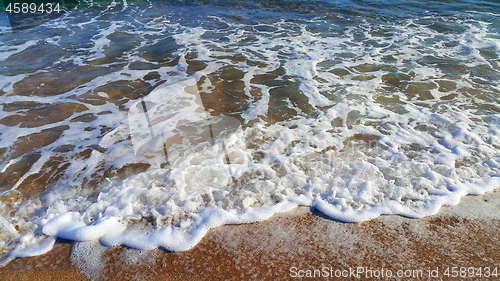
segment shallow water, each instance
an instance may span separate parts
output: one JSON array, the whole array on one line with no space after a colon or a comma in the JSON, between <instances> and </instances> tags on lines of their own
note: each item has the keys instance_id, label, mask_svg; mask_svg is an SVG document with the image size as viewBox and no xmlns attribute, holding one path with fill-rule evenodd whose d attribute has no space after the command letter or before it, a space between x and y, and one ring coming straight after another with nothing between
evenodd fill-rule
<instances>
[{"instance_id":1,"label":"shallow water","mask_svg":"<svg viewBox=\"0 0 500 281\"><path fill-rule=\"evenodd\" d=\"M12 33L5 18L0 21L0 138L1 244L4 256L19 257L41 254L51 249L56 237L80 241L99 239L105 245L121 244L142 249L161 247L178 252L194 246L209 229L223 224L254 222L301 205L313 206L334 219L350 222L368 220L387 213L419 218L435 213L443 205L457 204L463 195L484 193L499 187L500 151L500 4L490 1L312 1L193 1L182 4L172 1L107 2L83 2L64 16L34 28Z\"/></svg>"}]
</instances>

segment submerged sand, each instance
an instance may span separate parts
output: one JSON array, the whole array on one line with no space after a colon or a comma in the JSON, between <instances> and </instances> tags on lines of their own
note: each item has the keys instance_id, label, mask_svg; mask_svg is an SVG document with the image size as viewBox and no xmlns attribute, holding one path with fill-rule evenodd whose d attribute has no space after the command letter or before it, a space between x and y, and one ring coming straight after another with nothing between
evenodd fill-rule
<instances>
[{"instance_id":1,"label":"submerged sand","mask_svg":"<svg viewBox=\"0 0 500 281\"><path fill-rule=\"evenodd\" d=\"M496 266L500 271L500 192L493 192L480 196L468 196L457 206L442 208L438 214L421 219L411 219L398 216L384 216L364 223L343 223L334 221L313 210L303 207L288 213L277 215L266 221L254 224L225 226L213 230L194 248L186 252L172 253L160 250L142 251L120 247L107 248L93 242L71 244L67 241L61 241L46 255L30 258L16 259L0 270L0 279L5 280L188 280L236 280L261 279L282 280L291 279L295 276L320 273L322 278L329 274L349 274L345 277L324 279L349 280L456 280L464 278L445 276L446 268L458 267L476 268L472 275L474 280L497 280L496 276L484 277L487 266L492 273ZM365 271L372 270L371 273L361 273L357 279L351 272L359 267L363 267ZM398 278L397 273L413 275ZM478 276L477 268L482 268L482 277ZM387 278L388 270L392 272L392 277Z\"/></svg>"}]
</instances>

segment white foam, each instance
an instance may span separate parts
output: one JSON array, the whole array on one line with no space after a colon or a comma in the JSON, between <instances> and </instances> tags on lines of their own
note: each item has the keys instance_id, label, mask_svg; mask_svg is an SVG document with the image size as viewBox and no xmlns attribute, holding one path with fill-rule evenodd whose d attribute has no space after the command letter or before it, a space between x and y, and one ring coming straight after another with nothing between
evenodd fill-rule
<instances>
[{"instance_id":1,"label":"white foam","mask_svg":"<svg viewBox=\"0 0 500 281\"><path fill-rule=\"evenodd\" d=\"M50 237L36 236L32 234L29 234L22 237L18 245L9 255L8 259L15 258L21 258L42 255L52 250L54 244L56 240L54 237Z\"/></svg>"},{"instance_id":2,"label":"white foam","mask_svg":"<svg viewBox=\"0 0 500 281\"><path fill-rule=\"evenodd\" d=\"M482 194L500 187L499 123L496 115L487 111L498 91L498 81L487 81L480 94L463 94L477 86L472 73L451 77L436 63L422 62L430 56L470 67L485 66L492 74L499 75L490 60L478 50L486 47L500 52L498 40L492 38L488 25L456 22L466 27L466 32L440 34L426 25L408 21L382 24L393 33L379 38L374 27L367 23L346 29L340 36L327 36L309 30L305 23L290 21L272 22L276 32L256 32L249 24L227 21L228 29L221 30L231 43L205 39L211 31L202 25L194 28L171 23L166 15L129 29L127 33L144 39L137 47L123 55L131 62L149 62L137 54L143 47L157 43L160 37L170 34L181 47L171 55L179 57L179 63L172 67L151 61L164 84L142 99L131 100L122 105L127 111L108 101L102 105L85 104L89 109L60 122L34 128L2 127L0 146L10 148L19 138L59 125L70 126L58 140L40 149L41 157L16 185L41 170L44 164L58 154L53 151L62 145L76 144L75 151L64 154L72 159L60 180L39 200L25 201L14 215L1 219L12 244L10 258L41 254L51 249L56 237L86 242L79 244L90 252L89 241L147 249L162 247L174 251L184 251L196 245L210 229L226 224L247 223L263 220L301 205L314 207L334 219L350 222L369 220L384 214L396 214L416 218L434 214L444 205L455 205L467 194ZM200 90L209 95L218 85L209 81L229 65L244 72L243 82L248 108L237 112L244 120L244 127L225 116L214 117L206 112L198 92L185 89L205 79ZM49 97L28 97L6 96L5 102L36 100L44 103L67 102L88 93L107 98L95 88L116 81L135 81L143 78L151 70L132 70L129 64L57 96ZM105 50L110 47L110 36L128 25L122 21L113 21L100 30L93 24L101 20L97 17L76 26L93 31L92 44L81 53L64 58L81 66L93 59L105 57ZM122 180L101 178L105 171L114 171L135 163L150 163L152 168ZM273 104L270 90L288 82L299 84L297 96L283 97L279 105ZM269 110L294 109L298 114L280 123L269 120ZM384 82L384 75L396 73L411 79L402 86L391 86ZM187 73L190 52L208 66L191 75ZM178 137L180 142L169 145L167 155L163 154L164 141L153 142L162 132L167 137ZM282 70L286 73L261 84L251 82L256 76ZM433 98L425 99L410 91L409 86L428 87ZM97 118L89 123L69 121L82 113L93 113ZM193 141L180 137L182 125L197 132L190 135L204 140ZM10 95L14 82L23 78L5 77L0 84ZM98 178L101 183L94 191L83 188L85 181ZM82 159L75 156L89 147L93 147L89 157ZM210 141L207 125L220 134L213 137L219 142ZM20 158L2 161L3 172ZM16 222L26 221L25 229L14 232ZM151 125L144 118L143 102L147 104ZM449 89L438 89L443 79L454 86ZM104 136L99 131L100 125L111 128ZM452 94L457 97L446 102L439 98ZM115 12L111 4L100 16ZM0 118L18 113L2 110ZM459 46L445 47L448 41L458 41ZM167 156L171 166L166 168L161 165ZM378 101L392 97L398 98L393 102ZM430 44L438 34L443 40ZM360 30L365 39L355 39ZM261 92L259 96L252 96L253 89ZM386 56L391 56L394 61L384 62ZM371 44L375 38L382 47ZM105 110L112 114L97 115ZM4 45L5 52L14 50ZM53 37L60 45L62 39ZM29 47L29 41L20 45Z\"/></svg>"},{"instance_id":3,"label":"white foam","mask_svg":"<svg viewBox=\"0 0 500 281\"><path fill-rule=\"evenodd\" d=\"M105 247L99 244L99 242L94 240L94 241L81 242L75 243L72 249L71 253L70 260L76 264L76 266L83 270L83 273L90 279L94 280L102 278L101 273L103 269L103 263L102 254L104 251Z\"/></svg>"},{"instance_id":4,"label":"white foam","mask_svg":"<svg viewBox=\"0 0 500 281\"><path fill-rule=\"evenodd\" d=\"M12 46L6 45L0 46L0 61L3 61L9 57L13 55L21 52L28 48L37 44L39 42L36 40L31 40L16 46Z\"/></svg>"}]
</instances>

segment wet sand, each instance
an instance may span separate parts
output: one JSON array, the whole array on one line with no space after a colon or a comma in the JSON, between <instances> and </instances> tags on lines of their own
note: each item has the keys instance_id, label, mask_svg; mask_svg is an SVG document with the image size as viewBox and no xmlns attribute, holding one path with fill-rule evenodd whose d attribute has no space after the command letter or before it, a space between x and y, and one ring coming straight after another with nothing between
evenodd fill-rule
<instances>
[{"instance_id":1,"label":"wet sand","mask_svg":"<svg viewBox=\"0 0 500 281\"><path fill-rule=\"evenodd\" d=\"M54 250L43 256L14 260L0 270L0 279L5 280L224 280L282 280L291 279L302 270L318 270L325 276L325 266L329 274L362 267L387 274L387 270L391 270L392 278L367 276L364 272L357 279L353 276L324 279L349 280L460 280L443 275L447 267L482 267L482 273L488 266L492 271L496 266L500 271L500 191L479 196L468 196L457 206L445 207L436 215L420 219L411 219L398 216L384 216L374 220L356 224L335 222L314 211L304 207L285 214L276 215L267 221L248 225L231 225L214 229L194 248L186 252L170 253L161 250L143 251L119 247L107 248L93 242L73 244L63 242L56 244ZM416 276L397 278L398 270ZM498 280L493 275L488 278L475 276L474 280ZM438 277L429 277L429 269L435 272ZM306 276L307 271L300 272Z\"/></svg>"}]
</instances>

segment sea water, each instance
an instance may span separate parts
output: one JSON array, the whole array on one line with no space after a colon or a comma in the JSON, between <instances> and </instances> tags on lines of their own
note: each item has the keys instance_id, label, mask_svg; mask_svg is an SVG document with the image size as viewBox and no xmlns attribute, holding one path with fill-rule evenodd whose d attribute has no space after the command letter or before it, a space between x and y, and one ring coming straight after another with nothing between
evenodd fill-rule
<instances>
[{"instance_id":1,"label":"sea water","mask_svg":"<svg viewBox=\"0 0 500 281\"><path fill-rule=\"evenodd\" d=\"M6 17L0 17L0 244L4 264L13 258L38 255L49 252L56 240L97 241L104 245L123 245L140 249L161 248L172 251L184 251L196 245L210 229L226 224L252 223L301 205L313 207L335 220L350 222L366 221L388 213L417 218L434 214L443 206L458 204L462 196L487 192L500 187L500 4L495 1L208 1L83 1L59 18L29 29L13 32Z\"/></svg>"}]
</instances>

